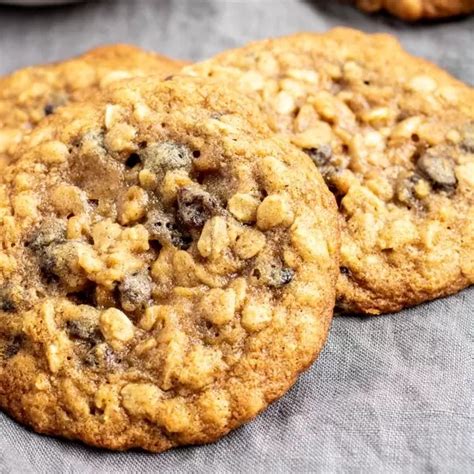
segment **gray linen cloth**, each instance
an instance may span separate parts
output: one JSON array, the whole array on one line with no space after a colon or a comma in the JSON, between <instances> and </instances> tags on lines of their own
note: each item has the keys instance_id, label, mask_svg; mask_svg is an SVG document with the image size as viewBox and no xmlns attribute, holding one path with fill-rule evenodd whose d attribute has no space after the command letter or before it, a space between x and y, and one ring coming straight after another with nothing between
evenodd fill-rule
<instances>
[{"instance_id":1,"label":"gray linen cloth","mask_svg":"<svg viewBox=\"0 0 474 474\"><path fill-rule=\"evenodd\" d=\"M376 318L336 317L326 348L316 364L303 375L292 390L257 419L213 445L179 449L158 456L140 452L114 453L89 448L77 443L39 436L25 429L0 413L0 473L31 473L194 472L361 472L472 472L474 468L473 388L474 288L460 294L391 315ZM163 0L149 1L131 0L88 3L43 10L0 7L0 74L30 64L62 59L105 42L130 42L174 56L192 60L203 59L221 50L243 44L251 40L305 30L322 31L337 25L354 26L370 32L385 31L397 34L407 50L436 62L466 82L474 83L474 22L472 18L432 24L408 25L388 17L369 17L335 1L247 0Z\"/></svg>"}]
</instances>

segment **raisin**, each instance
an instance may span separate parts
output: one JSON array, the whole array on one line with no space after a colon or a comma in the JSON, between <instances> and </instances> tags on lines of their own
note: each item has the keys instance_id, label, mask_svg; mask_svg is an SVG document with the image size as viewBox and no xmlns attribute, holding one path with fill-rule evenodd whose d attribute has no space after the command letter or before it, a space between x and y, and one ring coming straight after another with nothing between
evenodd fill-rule
<instances>
[{"instance_id":1,"label":"raisin","mask_svg":"<svg viewBox=\"0 0 474 474\"><path fill-rule=\"evenodd\" d=\"M123 282L118 287L122 307L127 311L134 311L145 306L149 301L151 297L151 281L149 277L146 273L139 273L137 274L127 276Z\"/></svg>"},{"instance_id":2,"label":"raisin","mask_svg":"<svg viewBox=\"0 0 474 474\"><path fill-rule=\"evenodd\" d=\"M89 351L83 356L82 361L86 366L91 367L97 367L98 365L97 358L94 352L93 351Z\"/></svg>"},{"instance_id":3,"label":"raisin","mask_svg":"<svg viewBox=\"0 0 474 474\"><path fill-rule=\"evenodd\" d=\"M64 222L57 219L48 219L38 228L28 241L26 245L35 253L38 259L39 266L45 278L48 283L54 283L60 281L65 284L69 291L79 291L83 289L87 281L84 275L79 274L77 270L73 270L72 266L77 259L77 250L75 242L66 242L66 231Z\"/></svg>"},{"instance_id":4,"label":"raisin","mask_svg":"<svg viewBox=\"0 0 474 474\"><path fill-rule=\"evenodd\" d=\"M332 177L338 173L341 169L346 168L349 164L349 158L340 156L337 157L333 154L331 146L327 145L323 145L317 148L306 149L304 150L315 164L328 185L330 185Z\"/></svg>"},{"instance_id":5,"label":"raisin","mask_svg":"<svg viewBox=\"0 0 474 474\"><path fill-rule=\"evenodd\" d=\"M178 195L178 212L180 220L183 224L191 228L202 228L206 222L208 220L217 213L219 206L216 200L207 192L188 187L184 187L179 190Z\"/></svg>"},{"instance_id":6,"label":"raisin","mask_svg":"<svg viewBox=\"0 0 474 474\"><path fill-rule=\"evenodd\" d=\"M188 250L191 245L193 241L193 240L192 236L187 233L183 232L182 232L177 228L174 227L171 229L172 233L172 237L171 241L173 245L174 246L182 250Z\"/></svg>"},{"instance_id":7,"label":"raisin","mask_svg":"<svg viewBox=\"0 0 474 474\"><path fill-rule=\"evenodd\" d=\"M85 289L88 281L84 273L77 269L74 264L77 260L77 246L75 242L66 242L58 244L52 244L45 248L39 255L39 261L40 267L47 281L52 282L59 281L66 287L68 291L74 292L78 292Z\"/></svg>"},{"instance_id":8,"label":"raisin","mask_svg":"<svg viewBox=\"0 0 474 474\"><path fill-rule=\"evenodd\" d=\"M4 357L8 359L13 357L18 354L24 342L24 336L20 334L19 335L15 335L7 344L4 350Z\"/></svg>"},{"instance_id":9,"label":"raisin","mask_svg":"<svg viewBox=\"0 0 474 474\"><path fill-rule=\"evenodd\" d=\"M68 100L68 95L65 93L54 93L49 96L47 102L44 104L43 109L44 116L48 116L54 113L59 106L65 105Z\"/></svg>"},{"instance_id":10,"label":"raisin","mask_svg":"<svg viewBox=\"0 0 474 474\"><path fill-rule=\"evenodd\" d=\"M252 276L257 279L260 284L268 286L274 288L280 288L288 284L293 280L295 273L291 268L278 266L274 264L263 264L253 269Z\"/></svg>"},{"instance_id":11,"label":"raisin","mask_svg":"<svg viewBox=\"0 0 474 474\"><path fill-rule=\"evenodd\" d=\"M48 116L54 113L55 108L53 104L49 103L44 106L44 115L47 116Z\"/></svg>"},{"instance_id":12,"label":"raisin","mask_svg":"<svg viewBox=\"0 0 474 474\"><path fill-rule=\"evenodd\" d=\"M327 145L323 145L317 148L304 149L304 150L312 160L318 168L328 165L332 157L332 151L331 146Z\"/></svg>"},{"instance_id":13,"label":"raisin","mask_svg":"<svg viewBox=\"0 0 474 474\"><path fill-rule=\"evenodd\" d=\"M103 357L103 361L104 365L108 368L111 368L118 363L121 362L117 357L114 351L109 347L107 347L104 352Z\"/></svg>"},{"instance_id":14,"label":"raisin","mask_svg":"<svg viewBox=\"0 0 474 474\"><path fill-rule=\"evenodd\" d=\"M106 370L113 370L121 361L117 357L114 351L108 346L102 351L98 351L96 347L88 351L82 356L82 360L85 365L93 369Z\"/></svg>"},{"instance_id":15,"label":"raisin","mask_svg":"<svg viewBox=\"0 0 474 474\"><path fill-rule=\"evenodd\" d=\"M31 235L26 244L30 248L37 253L43 252L45 248L54 243L63 243L66 239L66 225L62 220L50 218L45 220L37 230Z\"/></svg>"},{"instance_id":16,"label":"raisin","mask_svg":"<svg viewBox=\"0 0 474 474\"><path fill-rule=\"evenodd\" d=\"M405 205L409 208L418 208L421 204L415 194L415 190L414 189L421 177L415 173L408 174L402 173L398 178L396 185L396 197L399 202Z\"/></svg>"},{"instance_id":17,"label":"raisin","mask_svg":"<svg viewBox=\"0 0 474 474\"><path fill-rule=\"evenodd\" d=\"M55 246L49 246L44 249L38 256L38 261L40 270L43 277L46 283L51 284L55 284L59 282L58 274L57 276L56 272L56 268L54 256L52 252Z\"/></svg>"},{"instance_id":18,"label":"raisin","mask_svg":"<svg viewBox=\"0 0 474 474\"><path fill-rule=\"evenodd\" d=\"M190 169L192 162L192 153L186 146L170 142L165 142L148 145L145 149L139 152L139 156L144 163L144 168L149 170L156 174L164 175L165 171L176 169Z\"/></svg>"},{"instance_id":19,"label":"raisin","mask_svg":"<svg viewBox=\"0 0 474 474\"><path fill-rule=\"evenodd\" d=\"M349 268L344 266L341 266L340 269L340 273L342 274L350 277L351 273L351 272Z\"/></svg>"},{"instance_id":20,"label":"raisin","mask_svg":"<svg viewBox=\"0 0 474 474\"><path fill-rule=\"evenodd\" d=\"M280 287L289 284L293 280L294 276L294 271L290 268L282 268L280 269L274 273L273 278L273 286Z\"/></svg>"},{"instance_id":21,"label":"raisin","mask_svg":"<svg viewBox=\"0 0 474 474\"><path fill-rule=\"evenodd\" d=\"M418 159L416 166L420 173L426 177L436 185L440 187L451 187L455 186L457 182L454 171L452 161L448 158L427 152Z\"/></svg>"},{"instance_id":22,"label":"raisin","mask_svg":"<svg viewBox=\"0 0 474 474\"><path fill-rule=\"evenodd\" d=\"M188 249L192 242L192 237L183 229L177 224L173 216L159 209L154 209L148 213L145 225L150 235L150 239L159 241L162 246L168 245L172 245L180 249L184 250Z\"/></svg>"},{"instance_id":23,"label":"raisin","mask_svg":"<svg viewBox=\"0 0 474 474\"><path fill-rule=\"evenodd\" d=\"M91 345L95 345L102 342L103 338L102 334L99 329L95 322L88 319L84 319L82 320L68 320L65 327L66 331L71 339L78 339L86 342Z\"/></svg>"},{"instance_id":24,"label":"raisin","mask_svg":"<svg viewBox=\"0 0 474 474\"><path fill-rule=\"evenodd\" d=\"M14 297L13 288L9 285L0 286L0 312L5 312L10 313L16 311L17 307L17 304Z\"/></svg>"}]
</instances>

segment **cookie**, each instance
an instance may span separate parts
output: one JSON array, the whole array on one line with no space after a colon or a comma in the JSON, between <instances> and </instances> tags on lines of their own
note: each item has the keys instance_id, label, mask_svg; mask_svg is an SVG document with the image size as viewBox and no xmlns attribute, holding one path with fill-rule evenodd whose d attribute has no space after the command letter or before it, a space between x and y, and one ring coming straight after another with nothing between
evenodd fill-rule
<instances>
[{"instance_id":1,"label":"cookie","mask_svg":"<svg viewBox=\"0 0 474 474\"><path fill-rule=\"evenodd\" d=\"M24 134L30 131L42 118L53 113L57 107L79 99L85 94L98 89L114 81L133 76L140 76L152 74L170 74L175 72L185 63L177 61L127 45L120 45L105 46L94 49L79 57L51 65L27 67L0 79L0 169L8 160L9 156Z\"/></svg>"},{"instance_id":2,"label":"cookie","mask_svg":"<svg viewBox=\"0 0 474 474\"><path fill-rule=\"evenodd\" d=\"M208 443L259 414L269 403L283 395L321 351L331 322L338 268L338 229L336 203L307 155L270 130L252 101L205 79L177 78L162 82L152 78L140 78L111 86L99 99L63 107L46 119L23 141L12 164L7 167L0 195L0 406L18 420L40 432L68 437L111 449L141 448L157 452L182 444Z\"/></svg>"},{"instance_id":3,"label":"cookie","mask_svg":"<svg viewBox=\"0 0 474 474\"><path fill-rule=\"evenodd\" d=\"M474 0L355 0L357 7L364 11L372 13L384 10L404 20L411 21L415 21L423 19L437 19L472 13L474 10Z\"/></svg>"},{"instance_id":4,"label":"cookie","mask_svg":"<svg viewBox=\"0 0 474 474\"><path fill-rule=\"evenodd\" d=\"M336 29L326 34L299 34L289 37L258 42L237 50L226 52L206 62L185 68L188 74L209 76L232 83L255 100L268 116L273 129L284 134L311 157L337 199L343 228L341 266L338 287L338 306L346 311L373 314L390 312L456 292L474 282L474 226L473 222L474 152L474 91L431 64L404 52L397 41L388 35L369 35L349 29Z\"/></svg>"}]
</instances>

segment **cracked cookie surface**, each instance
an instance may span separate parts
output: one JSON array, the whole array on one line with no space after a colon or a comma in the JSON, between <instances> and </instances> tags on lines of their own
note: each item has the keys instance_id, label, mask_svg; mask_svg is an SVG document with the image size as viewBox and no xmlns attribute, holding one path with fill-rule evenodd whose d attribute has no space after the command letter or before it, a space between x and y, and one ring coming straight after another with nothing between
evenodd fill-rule
<instances>
[{"instance_id":1,"label":"cracked cookie surface","mask_svg":"<svg viewBox=\"0 0 474 474\"><path fill-rule=\"evenodd\" d=\"M209 76L232 83L256 101L267 115L274 130L282 133L309 155L320 170L338 201L342 226L341 273L338 285L338 306L347 311L375 314L397 310L458 291L474 282L474 106L474 91L430 63L407 54L393 37L386 35L369 35L341 27L325 34L304 34L253 43L243 48L223 53L208 61L184 69L189 74Z\"/></svg>"},{"instance_id":2,"label":"cracked cookie surface","mask_svg":"<svg viewBox=\"0 0 474 474\"><path fill-rule=\"evenodd\" d=\"M54 64L28 67L17 71L0 79L0 171L23 136L34 128L41 119L54 113L56 108L77 100L115 81L130 77L157 74L167 75L175 72L185 64L132 46L120 44L96 48L78 57Z\"/></svg>"},{"instance_id":3,"label":"cracked cookie surface","mask_svg":"<svg viewBox=\"0 0 474 474\"><path fill-rule=\"evenodd\" d=\"M136 79L111 86L99 99L62 108L46 119L23 141L16 160L6 168L5 181L0 187L0 406L18 420L43 433L60 435L111 449L143 448L157 453L177 445L211 442L259 414L269 403L283 395L322 350L332 317L338 271L337 205L307 155L270 131L253 102L207 80L188 78L166 80Z\"/></svg>"},{"instance_id":4,"label":"cracked cookie surface","mask_svg":"<svg viewBox=\"0 0 474 474\"><path fill-rule=\"evenodd\" d=\"M367 12L372 13L384 10L402 19L410 21L415 21L425 19L438 19L467 14L474 12L474 0L355 0L357 7Z\"/></svg>"}]
</instances>

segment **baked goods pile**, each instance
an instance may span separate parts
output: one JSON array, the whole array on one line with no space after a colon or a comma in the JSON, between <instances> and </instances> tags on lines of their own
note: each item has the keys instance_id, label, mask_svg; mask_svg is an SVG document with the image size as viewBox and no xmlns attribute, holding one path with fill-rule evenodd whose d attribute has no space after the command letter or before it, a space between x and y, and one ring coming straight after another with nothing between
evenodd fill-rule
<instances>
[{"instance_id":1,"label":"baked goods pile","mask_svg":"<svg viewBox=\"0 0 474 474\"><path fill-rule=\"evenodd\" d=\"M122 45L100 48L64 63L25 69L0 80L0 408L40 433L59 435L109 449L141 448L157 453L179 445L212 442L257 415L292 386L299 374L313 363L325 344L335 306L343 312L376 315L395 311L462 290L474 282L474 91L431 64L407 54L393 37L339 28L324 34L302 34L257 42L191 65Z\"/></svg>"}]
</instances>

